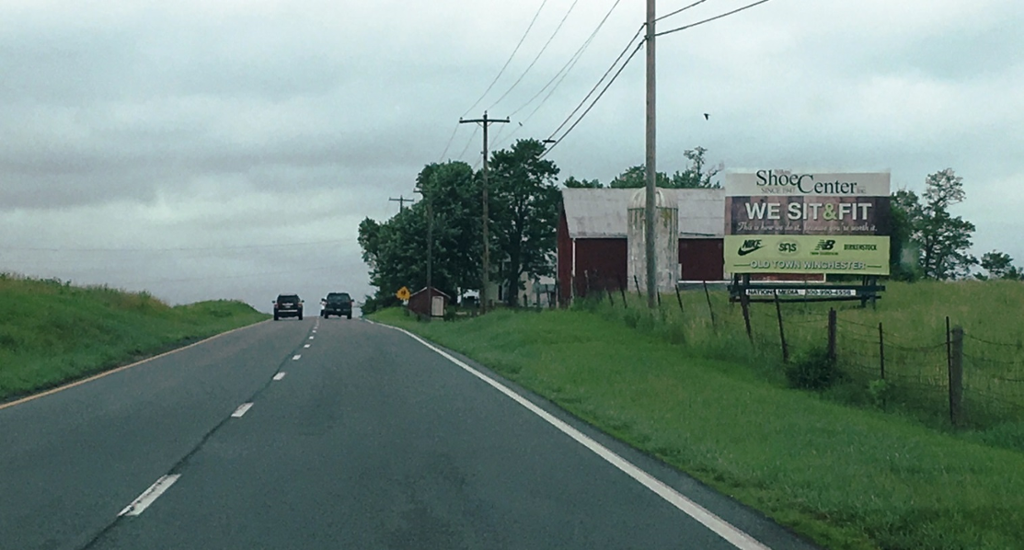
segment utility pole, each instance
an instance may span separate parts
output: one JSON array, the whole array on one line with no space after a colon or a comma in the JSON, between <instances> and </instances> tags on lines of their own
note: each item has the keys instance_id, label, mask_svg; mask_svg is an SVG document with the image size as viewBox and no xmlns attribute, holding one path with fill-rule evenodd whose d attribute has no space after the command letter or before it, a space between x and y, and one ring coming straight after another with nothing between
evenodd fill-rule
<instances>
[{"instance_id":1,"label":"utility pole","mask_svg":"<svg viewBox=\"0 0 1024 550\"><path fill-rule=\"evenodd\" d=\"M656 148L656 133L655 26L656 15L655 0L647 0L646 25L646 157L646 197L645 220L645 239L648 305L652 310L657 304L657 277L655 227Z\"/></svg>"},{"instance_id":2,"label":"utility pole","mask_svg":"<svg viewBox=\"0 0 1024 550\"><path fill-rule=\"evenodd\" d=\"M428 233L427 240L428 244L427 257L427 272L426 277L427 281L428 321L432 321L433 317L432 273L432 258L433 236L433 223L432 206L430 197L425 195L425 198L427 203L426 208L428 220Z\"/></svg>"},{"instance_id":3,"label":"utility pole","mask_svg":"<svg viewBox=\"0 0 1024 550\"><path fill-rule=\"evenodd\" d=\"M417 184L415 191L421 194L426 204L426 213L428 225L427 230L427 255L426 278L426 285L428 309L427 322L432 320L433 303L432 286L432 259L433 237L433 223L432 202L428 191L423 187ZM406 200L411 202L411 198Z\"/></svg>"},{"instance_id":4,"label":"utility pole","mask_svg":"<svg viewBox=\"0 0 1024 550\"><path fill-rule=\"evenodd\" d=\"M482 230L483 236L482 283L480 293L480 301L481 313L486 313L488 305L487 296L487 288L489 284L489 239L488 184L488 129L490 124L497 123L509 123L510 119L489 119L486 110L482 119L465 120L460 117L459 123L481 123L483 128L483 178L482 201Z\"/></svg>"},{"instance_id":5,"label":"utility pole","mask_svg":"<svg viewBox=\"0 0 1024 550\"><path fill-rule=\"evenodd\" d=\"M390 198L388 199L389 201L398 202L400 203L400 211L404 210L404 202L408 202L412 203L414 199L405 199L404 196L400 195L400 197L396 199L397 198Z\"/></svg>"}]
</instances>

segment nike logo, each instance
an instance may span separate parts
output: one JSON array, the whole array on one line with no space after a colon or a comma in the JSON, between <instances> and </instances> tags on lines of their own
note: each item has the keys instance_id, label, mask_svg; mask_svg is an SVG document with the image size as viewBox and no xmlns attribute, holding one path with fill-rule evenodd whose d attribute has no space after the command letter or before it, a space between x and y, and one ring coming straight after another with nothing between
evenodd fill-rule
<instances>
[{"instance_id":1,"label":"nike logo","mask_svg":"<svg viewBox=\"0 0 1024 550\"><path fill-rule=\"evenodd\" d=\"M762 240L746 240L743 244L738 251L738 256L744 256L763 248Z\"/></svg>"}]
</instances>

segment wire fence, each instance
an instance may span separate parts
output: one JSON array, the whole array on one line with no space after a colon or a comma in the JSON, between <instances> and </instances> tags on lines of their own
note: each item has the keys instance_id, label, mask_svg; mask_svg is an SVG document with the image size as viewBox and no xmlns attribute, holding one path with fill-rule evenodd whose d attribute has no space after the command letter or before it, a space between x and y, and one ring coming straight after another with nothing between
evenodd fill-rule
<instances>
[{"instance_id":1,"label":"wire fence","mask_svg":"<svg viewBox=\"0 0 1024 550\"><path fill-rule=\"evenodd\" d=\"M719 284L681 283L675 294L659 294L658 322L664 325L677 324L679 340L705 346L715 353L733 353L740 340L748 340L759 353L794 363L826 347L840 373L861 388L867 401L886 409L912 412L958 425L989 426L1005 422L1024 421L1024 332L1009 328L998 337L971 330L971 326L952 326L949 318L920 320L912 316L877 316L864 307L833 308L826 303L804 303L799 301L761 302L745 308L729 299ZM621 280L588 280L582 289L595 293L593 297L623 311L632 325L641 322L646 297L638 284L627 285Z\"/></svg>"},{"instance_id":2,"label":"wire fence","mask_svg":"<svg viewBox=\"0 0 1024 550\"><path fill-rule=\"evenodd\" d=\"M952 423L984 425L1024 418L1024 347L1021 342L1002 342L974 336L963 327L955 327L946 334L938 334L929 342L912 342L904 340L881 324L874 327L847 320L838 322L836 359L842 368L867 380L885 380L900 397L904 405L924 409L929 412L948 412Z\"/></svg>"}]
</instances>

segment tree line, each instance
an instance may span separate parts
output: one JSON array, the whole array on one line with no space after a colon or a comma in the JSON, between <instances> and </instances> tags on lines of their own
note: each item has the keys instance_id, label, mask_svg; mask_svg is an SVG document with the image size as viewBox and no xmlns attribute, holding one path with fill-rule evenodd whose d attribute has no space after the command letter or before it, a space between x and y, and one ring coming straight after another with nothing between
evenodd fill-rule
<instances>
[{"instance_id":1,"label":"tree line","mask_svg":"<svg viewBox=\"0 0 1024 550\"><path fill-rule=\"evenodd\" d=\"M421 199L382 223L367 217L360 223L358 239L376 294L366 299L365 312L397 303L394 293L404 285L414 291L426 286L428 234L432 235L431 278L434 287L453 297L481 288L483 237L482 203L483 173L460 161L426 164L413 181ZM640 188L645 186L645 166L631 166L607 183L570 176L559 184L559 167L544 157L545 146L537 139L518 140L507 149L494 151L489 160L488 189L488 225L491 273L489 278L511 290L503 297L508 306L517 306L524 280L555 275L556 231L561 204L561 188ZM926 176L923 194L901 189L891 195L891 278L899 280L976 278L983 279L1023 279L1024 274L1009 255L993 250L978 258L970 254L975 225L950 213L950 208L966 199L962 178L949 168ZM723 163L708 164L704 147L684 151L688 166L671 174L657 172L657 186L667 188L718 188ZM979 266L985 273L972 272Z\"/></svg>"}]
</instances>

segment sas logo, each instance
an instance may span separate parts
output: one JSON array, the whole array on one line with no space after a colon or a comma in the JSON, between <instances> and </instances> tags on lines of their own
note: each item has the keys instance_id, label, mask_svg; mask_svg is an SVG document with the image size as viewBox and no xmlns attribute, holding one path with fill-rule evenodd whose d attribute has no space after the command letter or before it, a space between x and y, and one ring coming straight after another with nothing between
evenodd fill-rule
<instances>
[{"instance_id":1,"label":"sas logo","mask_svg":"<svg viewBox=\"0 0 1024 550\"><path fill-rule=\"evenodd\" d=\"M795 255L798 251L798 245L796 241L787 240L779 242L778 247L778 253L786 255Z\"/></svg>"},{"instance_id":2,"label":"sas logo","mask_svg":"<svg viewBox=\"0 0 1024 550\"><path fill-rule=\"evenodd\" d=\"M737 252L739 256L744 256L754 252L764 247L760 239L746 239L743 243Z\"/></svg>"}]
</instances>

